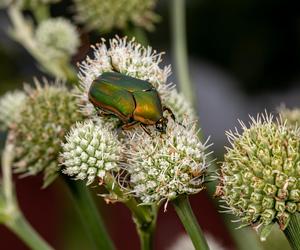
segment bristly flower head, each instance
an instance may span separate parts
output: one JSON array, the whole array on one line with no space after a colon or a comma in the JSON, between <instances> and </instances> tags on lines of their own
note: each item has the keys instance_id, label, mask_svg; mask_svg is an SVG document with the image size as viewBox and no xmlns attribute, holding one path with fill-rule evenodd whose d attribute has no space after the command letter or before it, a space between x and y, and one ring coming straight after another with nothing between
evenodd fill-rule
<instances>
[{"instance_id":1,"label":"bristly flower head","mask_svg":"<svg viewBox=\"0 0 300 250\"><path fill-rule=\"evenodd\" d=\"M133 39L128 41L126 37L122 38L116 37L109 41L109 46L108 48L103 38L102 42L91 47L94 49L94 58L87 57L80 65L80 71L79 76L82 92L80 95L86 105L85 113L94 114L94 108L88 100L88 94L90 87L94 80L98 78L103 72L115 71L139 79L149 81L158 91L162 97L170 93L170 84L167 83L167 79L171 72L170 66L163 67L159 65L162 61L162 53L158 53L150 47L144 47Z\"/></svg>"},{"instance_id":2,"label":"bristly flower head","mask_svg":"<svg viewBox=\"0 0 300 250\"><path fill-rule=\"evenodd\" d=\"M283 106L278 109L279 113L283 120L287 122L287 124L291 125L295 125L300 126L300 110L299 108L289 109Z\"/></svg>"},{"instance_id":3,"label":"bristly flower head","mask_svg":"<svg viewBox=\"0 0 300 250\"><path fill-rule=\"evenodd\" d=\"M59 167L57 159L60 151L62 142L66 133L74 123L82 119L81 113L78 110L78 104L73 93L61 84L57 84L49 85L46 81L44 88L36 81L37 89L29 89L26 103L24 104L19 117L12 130L14 136L15 158L14 166L16 172L26 175L35 175L44 170L44 185L46 186L52 182L58 174Z\"/></svg>"},{"instance_id":4,"label":"bristly flower head","mask_svg":"<svg viewBox=\"0 0 300 250\"><path fill-rule=\"evenodd\" d=\"M289 222L291 214L295 213L300 211L300 185L299 181L300 173L300 149L299 130L288 126L280 119L273 121L272 115L258 115L257 119L251 118L251 122L248 129L241 121L242 129L241 135L238 131L226 133L231 145L227 150L221 170L220 183L215 194L219 195L228 206L229 211L240 217L243 224L250 225L262 226L261 234L261 238L265 239L273 224L277 221L283 231L286 228Z\"/></svg>"},{"instance_id":5,"label":"bristly flower head","mask_svg":"<svg viewBox=\"0 0 300 250\"><path fill-rule=\"evenodd\" d=\"M111 130L100 123L96 124L93 121L89 120L84 122L76 124L66 138L66 142L62 146L63 150L61 155L62 163L64 166L63 173L81 180L87 179L87 185L88 185L94 182L97 177L101 183L107 172L111 173L119 170L118 163L121 158L122 144L118 141L116 132L111 132Z\"/></svg>"},{"instance_id":6,"label":"bristly flower head","mask_svg":"<svg viewBox=\"0 0 300 250\"><path fill-rule=\"evenodd\" d=\"M8 129L18 118L21 110L24 105L26 98L26 94L22 91L17 90L15 91L8 92L0 98L0 131L3 130L3 131Z\"/></svg>"},{"instance_id":7,"label":"bristly flower head","mask_svg":"<svg viewBox=\"0 0 300 250\"><path fill-rule=\"evenodd\" d=\"M127 132L129 137L127 142L128 154L129 154L125 168L130 174L130 183L132 191L135 195L141 199L144 204L157 203L163 200L170 200L174 199L181 194L193 194L202 190L206 170L209 164L206 150L209 146L205 142L204 144L200 141L196 127L196 123L185 123L181 125L170 120L168 126L165 136L147 136L139 130Z\"/></svg>"},{"instance_id":8,"label":"bristly flower head","mask_svg":"<svg viewBox=\"0 0 300 250\"><path fill-rule=\"evenodd\" d=\"M102 1L92 0L87 1L81 0L75 0L75 8L77 13L76 17L79 22L85 24L88 30L89 29L97 30L101 32L109 32L116 28L119 29L123 29L127 28L130 23L132 23L137 26L143 27L149 30L153 30L154 26L153 23L158 21L159 17L153 11L156 4L157 0L117 0Z\"/></svg>"},{"instance_id":9,"label":"bristly flower head","mask_svg":"<svg viewBox=\"0 0 300 250\"><path fill-rule=\"evenodd\" d=\"M41 53L46 54L49 59L58 58L64 58L68 59L68 58L76 53L80 43L79 36L75 26L68 20L63 18L52 18L44 21L40 23L36 31L36 40L40 50L41 50Z\"/></svg>"}]
</instances>

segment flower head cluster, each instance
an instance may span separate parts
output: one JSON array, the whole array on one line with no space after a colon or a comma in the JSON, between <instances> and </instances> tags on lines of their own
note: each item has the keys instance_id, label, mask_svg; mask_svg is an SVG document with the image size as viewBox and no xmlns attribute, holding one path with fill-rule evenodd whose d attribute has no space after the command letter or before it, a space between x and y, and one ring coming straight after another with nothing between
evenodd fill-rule
<instances>
[{"instance_id":1,"label":"flower head cluster","mask_svg":"<svg viewBox=\"0 0 300 250\"><path fill-rule=\"evenodd\" d=\"M152 203L158 203L163 200L171 200L182 194L193 194L198 192L203 189L203 185L205 172L209 164L208 163L206 150L208 146L200 141L195 123L185 123L184 126L169 120L168 127L165 136L158 135L154 137L146 136L138 130L129 133L129 138L127 142L128 156L126 168L130 175L130 183L133 193L142 200L142 202L147 204Z\"/></svg>"},{"instance_id":2,"label":"flower head cluster","mask_svg":"<svg viewBox=\"0 0 300 250\"><path fill-rule=\"evenodd\" d=\"M42 53L47 55L50 60L54 58L68 58L76 53L77 50L80 43L79 39L79 35L77 31L75 26L68 20L63 18L52 18L44 21L40 23L36 31L35 37L38 46Z\"/></svg>"},{"instance_id":3,"label":"flower head cluster","mask_svg":"<svg viewBox=\"0 0 300 250\"><path fill-rule=\"evenodd\" d=\"M295 213L300 211L300 184L299 180L300 174L300 153L299 149L300 143L298 129L287 126L280 120L273 121L273 116L264 115L259 115L256 120L251 118L252 122L248 128L241 122L243 130L241 134L237 131L227 133L231 146L227 150L221 170L220 182L217 192L228 206L230 211L241 218L242 223L247 224L257 224L263 228L276 222L279 224L281 229L284 230L289 222L291 214Z\"/></svg>"},{"instance_id":4,"label":"flower head cluster","mask_svg":"<svg viewBox=\"0 0 300 250\"><path fill-rule=\"evenodd\" d=\"M194 194L203 189L203 183L208 163L206 150L208 146L202 143L199 139L193 112L191 107L178 92L167 84L167 79L170 73L170 67L160 67L162 53L154 52L151 47L146 48L137 43L134 39L129 41L125 38L116 38L109 41L110 47L107 47L104 40L94 47L94 58L88 58L80 64L80 71L79 75L81 86L78 96L86 107L91 120L87 123L77 125L68 136L67 143L63 145L62 162L66 167L64 172L78 179L87 179L88 184L92 183L96 177L103 179L108 171L117 179L126 193L134 195L145 204L153 203L157 204L162 200L169 200L174 199L181 194ZM102 73L114 71L142 80L146 80L158 90L162 104L175 112L176 122L165 111L163 115L166 119L167 127L165 135L156 131L154 125L150 125L143 129L139 125L126 131L120 129L121 122L116 114L114 119L98 116L95 108L89 101L89 91L92 84Z\"/></svg>"},{"instance_id":5,"label":"flower head cluster","mask_svg":"<svg viewBox=\"0 0 300 250\"><path fill-rule=\"evenodd\" d=\"M122 148L122 144L118 141L116 132L112 132L106 127L99 123L97 124L90 120L84 122L76 124L66 138L66 143L62 144L63 153L61 154L62 162L64 166L63 173L81 180L87 179L87 185L88 185L94 182L95 178L99 178L100 182L104 178L107 172L119 171L118 161L120 161Z\"/></svg>"},{"instance_id":6,"label":"flower head cluster","mask_svg":"<svg viewBox=\"0 0 300 250\"><path fill-rule=\"evenodd\" d=\"M109 32L116 28L120 29L124 29L131 23L137 26L143 27L151 31L154 27L153 23L159 20L158 16L153 11L156 4L157 0L145 0L141 1L137 0L115 0L103 1L91 0L87 1L81 0L74 0L77 14L76 17L78 21L85 24L88 29L93 29L98 30L101 32Z\"/></svg>"},{"instance_id":7,"label":"flower head cluster","mask_svg":"<svg viewBox=\"0 0 300 250\"><path fill-rule=\"evenodd\" d=\"M171 72L170 66L163 67L159 65L162 61L162 53L158 53L150 47L144 47L133 39L129 41L125 38L117 37L109 41L110 47L107 47L104 38L101 43L92 47L94 50L94 58L87 57L87 59L80 64L80 71L79 75L82 93L79 94L86 106L85 111L89 114L94 114L94 108L88 100L88 93L91 85L103 72L114 71L139 79L149 81L158 91L163 99L165 100L164 96L169 95L170 91L170 84L167 84L167 79Z\"/></svg>"},{"instance_id":8,"label":"flower head cluster","mask_svg":"<svg viewBox=\"0 0 300 250\"><path fill-rule=\"evenodd\" d=\"M57 175L59 168L57 159L60 151L62 142L66 133L75 122L82 119L81 113L78 110L78 105L75 97L67 88L60 84L48 85L47 83L43 88L37 81L37 88L29 90L27 100L22 109L19 117L12 131L14 137L15 157L14 165L16 172L23 173L26 175L34 175L44 170L44 184L47 185L53 181Z\"/></svg>"},{"instance_id":9,"label":"flower head cluster","mask_svg":"<svg viewBox=\"0 0 300 250\"><path fill-rule=\"evenodd\" d=\"M7 130L18 118L21 110L25 102L26 98L26 94L22 91L16 90L17 91L8 92L3 96L0 99L0 130Z\"/></svg>"},{"instance_id":10,"label":"flower head cluster","mask_svg":"<svg viewBox=\"0 0 300 250\"><path fill-rule=\"evenodd\" d=\"M283 120L287 122L287 123L291 125L295 125L300 126L300 110L299 108L289 109L285 107L281 107L280 109L279 107L279 113Z\"/></svg>"}]
</instances>

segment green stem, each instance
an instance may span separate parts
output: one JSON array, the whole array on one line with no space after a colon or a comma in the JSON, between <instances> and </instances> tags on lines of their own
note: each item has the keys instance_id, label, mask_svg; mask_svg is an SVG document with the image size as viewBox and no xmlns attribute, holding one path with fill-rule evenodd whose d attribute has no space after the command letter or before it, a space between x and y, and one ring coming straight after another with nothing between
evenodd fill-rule
<instances>
[{"instance_id":1,"label":"green stem","mask_svg":"<svg viewBox=\"0 0 300 250\"><path fill-rule=\"evenodd\" d=\"M188 198L186 195L182 195L180 196L174 200L172 202L175 208L177 214L185 228L193 243L195 248L195 250L209 250L209 248L204 236L204 235L199 225L190 205Z\"/></svg>"},{"instance_id":2,"label":"green stem","mask_svg":"<svg viewBox=\"0 0 300 250\"><path fill-rule=\"evenodd\" d=\"M4 224L12 231L22 240L26 243L29 248L35 250L53 250L53 248L46 243L32 227L27 221L21 213L17 213L19 214L13 214L10 220L7 220Z\"/></svg>"},{"instance_id":3,"label":"green stem","mask_svg":"<svg viewBox=\"0 0 300 250\"><path fill-rule=\"evenodd\" d=\"M81 219L83 225L89 236L91 241L94 245L94 248L97 249L114 250L115 248L107 232L102 218L101 217L88 189L84 184L77 181L73 181L68 179L65 179L68 186L72 195L73 200Z\"/></svg>"},{"instance_id":4,"label":"green stem","mask_svg":"<svg viewBox=\"0 0 300 250\"><path fill-rule=\"evenodd\" d=\"M284 232L293 250L300 250L300 214L298 213L296 213L292 215L291 214L291 218L286 229L285 228Z\"/></svg>"},{"instance_id":5,"label":"green stem","mask_svg":"<svg viewBox=\"0 0 300 250\"><path fill-rule=\"evenodd\" d=\"M127 197L124 193L116 183L114 177L108 174L105 179L105 185L106 189L110 191L116 198L124 203L128 208L131 212L133 220L136 226L137 232L140 238L141 250L149 250L153 249L153 236L155 229L156 225L157 211L157 206L152 206L154 207L143 205L145 206L139 205L135 198L131 197Z\"/></svg>"},{"instance_id":6,"label":"green stem","mask_svg":"<svg viewBox=\"0 0 300 250\"><path fill-rule=\"evenodd\" d=\"M187 45L186 34L185 9L185 0L170 0L170 4L171 4L170 8L171 12L172 36L173 47L175 59L175 63L176 71L180 88L180 89L188 100L194 104L195 100L194 92L193 91L193 87L189 76L188 63Z\"/></svg>"},{"instance_id":7,"label":"green stem","mask_svg":"<svg viewBox=\"0 0 300 250\"><path fill-rule=\"evenodd\" d=\"M23 215L19 208L14 191L14 187L12 181L11 165L12 163L14 150L13 146L10 141L10 136L8 136L4 150L2 156L2 163L3 185L4 206L2 207L3 211L0 211L1 215L1 222L17 235L29 247L34 250L52 250L54 249L45 242L41 237L31 226Z\"/></svg>"}]
</instances>

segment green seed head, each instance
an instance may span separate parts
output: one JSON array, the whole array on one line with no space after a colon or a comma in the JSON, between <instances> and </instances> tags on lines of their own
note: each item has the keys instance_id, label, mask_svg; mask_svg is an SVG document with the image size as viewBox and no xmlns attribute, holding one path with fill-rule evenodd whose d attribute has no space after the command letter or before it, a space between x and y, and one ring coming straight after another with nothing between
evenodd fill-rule
<instances>
[{"instance_id":1,"label":"green seed head","mask_svg":"<svg viewBox=\"0 0 300 250\"><path fill-rule=\"evenodd\" d=\"M116 0L105 1L91 0L87 1L81 0L75 0L75 8L77 13L76 17L78 22L82 23L86 25L87 29L97 30L101 32L109 32L116 28L119 29L126 29L130 23L144 28L150 30L154 29L153 23L157 22L159 19L158 15L153 12L153 10L156 4L157 0L122 0L114 1Z\"/></svg>"},{"instance_id":2,"label":"green seed head","mask_svg":"<svg viewBox=\"0 0 300 250\"><path fill-rule=\"evenodd\" d=\"M300 149L299 151L300 142L299 138L300 134L298 129L287 126L280 120L273 121L272 116L265 115L259 115L256 120L251 118L252 122L248 128L241 121L242 129L242 134L237 131L227 133L231 146L227 148L227 152L225 156L224 162L221 168L220 183L217 190L217 194L226 202L230 211L241 218L242 223L253 225L255 224L260 225L264 228L276 222L278 223L283 231L287 226L292 213L299 212L300 192L300 184L299 180L300 174L299 169Z\"/></svg>"},{"instance_id":3,"label":"green seed head","mask_svg":"<svg viewBox=\"0 0 300 250\"><path fill-rule=\"evenodd\" d=\"M22 91L17 91L14 91L6 93L5 95L0 98L0 130L7 130L18 118L21 110L24 105L26 98L26 94Z\"/></svg>"},{"instance_id":4,"label":"green seed head","mask_svg":"<svg viewBox=\"0 0 300 250\"><path fill-rule=\"evenodd\" d=\"M59 168L57 159L60 151L62 142L66 133L75 122L82 119L81 115L78 111L78 105L72 92L62 85L57 84L51 86L47 84L42 88L38 82L36 89L29 90L27 101L24 105L15 126L12 131L14 137L15 157L14 167L16 172L26 175L35 175L43 170L44 174L44 185L48 185L54 180L58 173Z\"/></svg>"}]
</instances>

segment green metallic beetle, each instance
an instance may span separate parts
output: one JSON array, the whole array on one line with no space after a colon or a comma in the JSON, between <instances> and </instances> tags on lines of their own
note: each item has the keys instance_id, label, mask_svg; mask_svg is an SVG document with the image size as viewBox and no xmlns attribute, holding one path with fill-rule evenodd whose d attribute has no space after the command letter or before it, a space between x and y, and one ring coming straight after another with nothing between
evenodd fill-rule
<instances>
[{"instance_id":1,"label":"green metallic beetle","mask_svg":"<svg viewBox=\"0 0 300 250\"><path fill-rule=\"evenodd\" d=\"M168 120L163 115L164 111L168 111L173 119L175 120L175 116L169 108L162 106L160 97L157 91L149 82L138 79L115 72L105 72L92 83L89 92L89 100L97 109L101 110L103 115L113 115L118 117L122 122L122 129L129 129L138 124L140 124L145 131L149 134L149 132L146 128L147 125L155 125L157 130L165 134Z\"/></svg>"}]
</instances>

